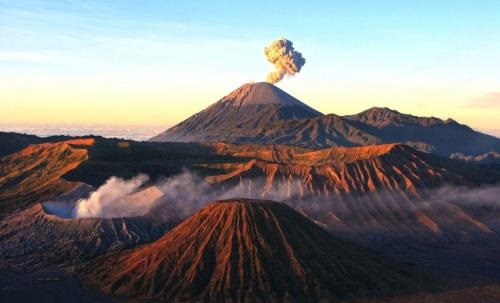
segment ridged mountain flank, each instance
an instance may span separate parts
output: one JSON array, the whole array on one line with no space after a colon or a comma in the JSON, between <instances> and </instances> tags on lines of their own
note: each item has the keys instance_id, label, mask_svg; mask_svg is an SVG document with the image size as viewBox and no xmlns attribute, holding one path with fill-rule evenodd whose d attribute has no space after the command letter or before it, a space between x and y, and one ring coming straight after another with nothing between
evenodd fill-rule
<instances>
[{"instance_id":1,"label":"ridged mountain flank","mask_svg":"<svg viewBox=\"0 0 500 303\"><path fill-rule=\"evenodd\" d=\"M375 127L382 128L392 125L397 126L401 126L408 123L413 124L417 124L423 126L429 126L441 124L453 124L459 126L457 122L451 119L444 120L434 117L420 117L408 114L404 114L386 107L374 107L354 115L344 116L350 120L359 121Z\"/></svg>"},{"instance_id":2,"label":"ridged mountain flank","mask_svg":"<svg viewBox=\"0 0 500 303\"><path fill-rule=\"evenodd\" d=\"M74 169L89 158L88 152L88 148L93 145L95 140L91 138L85 139L76 139L50 143L36 144L32 144L20 151L0 158L0 214L55 196L62 194L74 188L79 184L76 182L68 182L60 177L66 173Z\"/></svg>"},{"instance_id":3,"label":"ridged mountain flank","mask_svg":"<svg viewBox=\"0 0 500 303\"><path fill-rule=\"evenodd\" d=\"M400 142L404 142L409 144L416 148L427 151L431 151L444 156L450 156L452 153L457 152L467 155L478 155L492 151L496 151L500 150L500 139L495 137L478 132L466 125L461 124L452 119L443 120L435 117L420 117L403 113L387 108L374 107L355 115L344 116L353 126L363 131L379 138L385 143Z\"/></svg>"},{"instance_id":4,"label":"ridged mountain flank","mask_svg":"<svg viewBox=\"0 0 500 303\"><path fill-rule=\"evenodd\" d=\"M419 290L421 285L421 275L405 267L393 264L387 260L358 246L337 239L298 212L283 204L269 201L238 199L213 202L196 213L155 242L137 249L109 255L99 258L84 269L81 275L86 284L107 293L172 302L185 301L196 302L315 302L323 300L333 302L343 298Z\"/></svg>"},{"instance_id":5,"label":"ridged mountain flank","mask_svg":"<svg viewBox=\"0 0 500 303\"><path fill-rule=\"evenodd\" d=\"M151 141L194 142L204 142L230 140L235 137L244 136L247 131L260 128L264 124L274 121L317 117L323 115L279 88L267 82L245 84L202 111L190 117L184 121L160 134L150 139Z\"/></svg>"}]
</instances>

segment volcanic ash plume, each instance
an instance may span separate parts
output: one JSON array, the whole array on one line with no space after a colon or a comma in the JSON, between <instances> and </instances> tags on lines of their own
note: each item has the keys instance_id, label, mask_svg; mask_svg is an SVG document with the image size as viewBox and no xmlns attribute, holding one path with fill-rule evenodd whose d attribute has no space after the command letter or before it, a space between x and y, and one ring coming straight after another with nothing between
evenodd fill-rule
<instances>
[{"instance_id":1,"label":"volcanic ash plume","mask_svg":"<svg viewBox=\"0 0 500 303\"><path fill-rule=\"evenodd\" d=\"M285 38L282 38L273 42L269 46L264 48L264 53L268 61L275 65L276 70L268 74L267 78L267 82L272 83L276 83L280 81L286 74L294 75L300 71L302 67L305 63L305 59L303 58L301 53L294 50L293 43Z\"/></svg>"}]
</instances>

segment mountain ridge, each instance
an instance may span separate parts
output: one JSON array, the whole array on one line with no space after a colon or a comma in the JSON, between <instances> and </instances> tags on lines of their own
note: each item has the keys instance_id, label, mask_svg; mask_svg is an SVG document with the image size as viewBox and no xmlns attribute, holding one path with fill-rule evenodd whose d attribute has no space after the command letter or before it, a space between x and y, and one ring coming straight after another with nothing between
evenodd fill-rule
<instances>
[{"instance_id":1,"label":"mountain ridge","mask_svg":"<svg viewBox=\"0 0 500 303\"><path fill-rule=\"evenodd\" d=\"M274 145L215 143L161 143L125 141L116 139L91 138L85 140L33 145L24 150L0 159L0 170L4 181L0 185L0 198L4 196L2 214L7 216L1 237L9 256L14 256L24 249L31 249L36 243L19 241L24 235L24 239L34 238L34 234L42 235L39 242L49 245L55 234L61 236L56 227L83 228L78 224L48 224L46 215L40 216L37 224L30 224L38 202L45 201L71 189L60 185L88 183L96 188L112 176L128 179L140 173L149 175L152 182L185 174L186 169L196 177L192 192L195 197L227 198L244 196L284 201L292 206L338 237L369 247L389 256L404 256L401 261L421 263L459 275L473 270L482 275L494 275L499 272L496 260L488 243L494 243L500 234L496 208L477 202L478 193L496 196L500 174L496 171L418 151L400 143L354 147L333 147L319 150L287 145ZM75 252L83 258L88 255L87 245L102 238L88 234L81 250ZM71 233L61 238L61 246L74 238ZM16 179L21 173L28 182L20 184ZM49 192L39 190L47 184L54 188ZM472 203L461 203L470 199L469 191L475 194ZM99 222L120 222L116 219L99 219ZM447 245L457 248L453 254L446 250ZM56 222L78 222L73 219L61 219ZM110 224L118 230L123 230L122 224ZM413 251L416 246L433 249ZM17 256L20 262L28 255ZM135 217L126 222L137 222ZM146 233L140 238L150 235L146 228ZM439 255L438 247L444 247Z\"/></svg>"},{"instance_id":2,"label":"mountain ridge","mask_svg":"<svg viewBox=\"0 0 500 303\"><path fill-rule=\"evenodd\" d=\"M412 123L419 124L423 126L430 126L438 124L457 124L470 129L468 126L460 124L451 118L445 120L435 117L421 117L409 114L404 114L396 110L385 107L373 107L353 115L344 115L343 117L350 120L363 122L369 125L381 128L393 123L399 125L398 123Z\"/></svg>"},{"instance_id":3,"label":"mountain ridge","mask_svg":"<svg viewBox=\"0 0 500 303\"><path fill-rule=\"evenodd\" d=\"M483 154L492 151L500 150L500 139L479 132L450 118L444 120L434 117L420 117L400 112L386 107L373 107L357 114L340 116L335 114L323 115L270 83L247 83L212 105L162 133L153 137L148 141L171 142L224 142L250 144L286 144L314 148L324 148L334 146L356 146L399 142L410 145L422 151L431 152L448 157L454 153L461 153L467 156Z\"/></svg>"}]
</instances>

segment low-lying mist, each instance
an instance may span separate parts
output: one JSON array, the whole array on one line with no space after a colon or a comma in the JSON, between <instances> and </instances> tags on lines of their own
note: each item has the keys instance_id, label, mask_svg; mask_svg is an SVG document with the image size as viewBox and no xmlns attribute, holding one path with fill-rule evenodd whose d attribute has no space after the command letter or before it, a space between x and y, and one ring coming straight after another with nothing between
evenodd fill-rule
<instances>
[{"instance_id":1,"label":"low-lying mist","mask_svg":"<svg viewBox=\"0 0 500 303\"><path fill-rule=\"evenodd\" d=\"M77 200L72 211L72 217L79 218L97 217L105 218L141 216L153 211L158 207L166 207L181 218L185 218L210 201L233 198L267 199L285 203L313 218L319 218L329 214L330 221L342 221L346 224L351 221L358 221L367 226L371 223L375 229L378 223L370 220L377 220L376 214L383 214L382 217L397 216L410 216L415 213L417 218L423 218L430 212L436 213L457 212L453 208L472 209L474 214L482 215L487 211L496 211L500 203L500 185L476 188L445 186L427 190L421 189L419 195L412 192L393 192L381 190L376 192L352 194L335 194L304 188L301 180L283 180L274 182L272 186L263 179L244 180L237 184L222 184L212 185L196 174L186 170L177 175L160 180L153 184L147 183L149 179L146 175L140 175L128 180L112 177L86 198Z\"/></svg>"}]
</instances>

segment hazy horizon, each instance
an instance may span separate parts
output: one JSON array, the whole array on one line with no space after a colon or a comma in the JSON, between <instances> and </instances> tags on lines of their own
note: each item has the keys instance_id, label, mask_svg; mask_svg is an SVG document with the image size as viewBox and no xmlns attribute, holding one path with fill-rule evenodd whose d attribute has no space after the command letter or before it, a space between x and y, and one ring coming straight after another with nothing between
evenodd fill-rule
<instances>
[{"instance_id":1,"label":"hazy horizon","mask_svg":"<svg viewBox=\"0 0 500 303\"><path fill-rule=\"evenodd\" d=\"M306 63L298 76L285 78L278 86L319 111L342 115L358 112L374 106L394 108L402 112L420 116L450 117L476 129L499 129L500 103L500 68L500 35L500 1L482 1L480 5L466 1L422 1L402 5L388 1L347 3L339 1L286 5L286 13L276 14L286 4L279 1L250 5L224 1L213 3L175 3L160 1L141 3L130 1L0 1L0 105L0 123L82 123L115 124L123 123L172 125L199 111L246 82L264 80L273 67L264 57L263 48L280 37L289 38L306 59Z\"/></svg>"},{"instance_id":2,"label":"hazy horizon","mask_svg":"<svg viewBox=\"0 0 500 303\"><path fill-rule=\"evenodd\" d=\"M116 138L129 139L137 141L145 141L169 127L169 126L139 124L78 124L56 123L26 123L4 124L0 123L0 131L5 132L12 132L32 135L36 135L40 137L46 137L58 135L79 136L94 135L109 138Z\"/></svg>"},{"instance_id":3,"label":"hazy horizon","mask_svg":"<svg viewBox=\"0 0 500 303\"><path fill-rule=\"evenodd\" d=\"M93 135L109 138L118 138L129 139L137 141L145 141L169 128L174 125L142 124L89 124L82 123L78 124L56 123L24 123L4 124L0 123L0 132L12 132L24 134L35 135L42 137L46 137L58 135L80 136ZM474 129L477 131L500 138L500 129Z\"/></svg>"}]
</instances>

